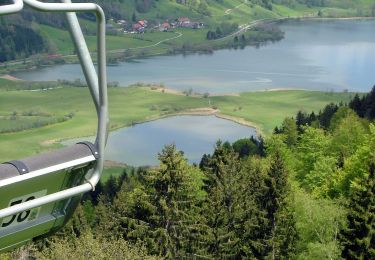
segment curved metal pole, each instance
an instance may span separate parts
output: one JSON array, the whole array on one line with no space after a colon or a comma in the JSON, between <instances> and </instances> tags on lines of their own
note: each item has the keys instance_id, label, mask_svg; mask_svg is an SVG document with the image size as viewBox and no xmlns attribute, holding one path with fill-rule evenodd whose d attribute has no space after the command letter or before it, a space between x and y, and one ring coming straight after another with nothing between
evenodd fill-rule
<instances>
[{"instance_id":1,"label":"curved metal pole","mask_svg":"<svg viewBox=\"0 0 375 260\"><path fill-rule=\"evenodd\" d=\"M78 20L76 14L72 12L70 12L65 14L68 21L69 29L72 38L78 55L87 84L91 86L90 91L91 95L94 100L96 108L97 110L99 107L99 88L98 77L88 48ZM62 0L62 2L67 3L71 3L71 0Z\"/></svg>"},{"instance_id":2,"label":"curved metal pole","mask_svg":"<svg viewBox=\"0 0 375 260\"><path fill-rule=\"evenodd\" d=\"M94 189L100 178L104 163L104 150L108 133L108 113L107 90L106 63L105 40L105 16L103 11L100 6L90 3L44 3L33 0L24 0L25 4L33 8L41 11L62 12L93 12L96 14L98 26L97 30L98 32L98 74L99 106L97 107L98 121L98 126L96 142L100 156L91 176L87 181L87 183L68 189L33 200L4 209L0 210L0 218L15 214L26 210L44 205L53 202L64 199L69 198ZM88 85L93 90L94 86Z\"/></svg>"},{"instance_id":3,"label":"curved metal pole","mask_svg":"<svg viewBox=\"0 0 375 260\"><path fill-rule=\"evenodd\" d=\"M16 13L22 10L23 8L23 1L21 0L13 0L13 4L6 5L0 6L0 15L11 14Z\"/></svg>"}]
</instances>

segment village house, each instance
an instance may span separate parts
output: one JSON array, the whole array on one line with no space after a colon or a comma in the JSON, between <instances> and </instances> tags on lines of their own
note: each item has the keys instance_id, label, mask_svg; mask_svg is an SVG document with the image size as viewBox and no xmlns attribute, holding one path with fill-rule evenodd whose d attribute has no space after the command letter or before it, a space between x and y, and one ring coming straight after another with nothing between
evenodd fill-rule
<instances>
[{"instance_id":1,"label":"village house","mask_svg":"<svg viewBox=\"0 0 375 260\"><path fill-rule=\"evenodd\" d=\"M164 22L160 25L159 30L163 32L167 32L171 27L171 26L168 22Z\"/></svg>"},{"instance_id":2,"label":"village house","mask_svg":"<svg viewBox=\"0 0 375 260\"><path fill-rule=\"evenodd\" d=\"M185 17L179 17L181 18L177 18L177 22L178 26L183 27L188 27L188 26L191 22L189 18Z\"/></svg>"},{"instance_id":3,"label":"village house","mask_svg":"<svg viewBox=\"0 0 375 260\"><path fill-rule=\"evenodd\" d=\"M132 25L133 32L142 33L146 32L145 31L146 26L147 28L147 22L148 24L147 20L141 20L136 23Z\"/></svg>"},{"instance_id":4,"label":"village house","mask_svg":"<svg viewBox=\"0 0 375 260\"><path fill-rule=\"evenodd\" d=\"M173 22L170 23L170 24L172 28L176 28L178 25L179 24L175 21Z\"/></svg>"},{"instance_id":5,"label":"village house","mask_svg":"<svg viewBox=\"0 0 375 260\"><path fill-rule=\"evenodd\" d=\"M148 21L146 20L141 20L137 22L139 23L138 24L142 25L141 26L146 28L148 23Z\"/></svg>"},{"instance_id":6,"label":"village house","mask_svg":"<svg viewBox=\"0 0 375 260\"><path fill-rule=\"evenodd\" d=\"M132 28L134 32L136 32L140 33L144 32L144 28L145 29L141 24L137 23L136 23L132 25Z\"/></svg>"}]
</instances>

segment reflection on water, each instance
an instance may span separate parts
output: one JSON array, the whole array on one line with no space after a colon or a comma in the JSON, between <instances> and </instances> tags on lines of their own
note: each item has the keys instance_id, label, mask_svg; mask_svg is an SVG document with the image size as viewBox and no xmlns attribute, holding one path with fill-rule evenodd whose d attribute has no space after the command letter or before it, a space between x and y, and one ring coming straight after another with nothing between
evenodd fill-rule
<instances>
[{"instance_id":1,"label":"reflection on water","mask_svg":"<svg viewBox=\"0 0 375 260\"><path fill-rule=\"evenodd\" d=\"M215 51L213 55L186 55L162 56L136 60L136 62L126 62L108 68L109 81L118 81L123 86L138 82L164 84L168 87L183 91L192 88L195 92L206 93L229 93L260 90L272 88L293 88L329 91L331 90L342 91L346 89L354 91L369 91L375 82L373 70L375 66L375 20L342 20L340 21L317 21L291 22L282 24L281 28L286 32L284 40L258 48L248 47L242 50L225 50ZM79 65L62 65L35 71L15 73L17 77L30 80L50 80L83 78Z\"/></svg>"},{"instance_id":2,"label":"reflection on water","mask_svg":"<svg viewBox=\"0 0 375 260\"><path fill-rule=\"evenodd\" d=\"M135 166L148 165L154 165L158 164L157 155L162 149L164 145L168 144L175 143L178 149L184 151L186 157L192 162L199 163L201 158L204 153L212 153L216 141L219 139L232 142L238 139L251 136L256 134L255 129L213 116L176 116L136 125L132 127L119 129L110 134L106 150L106 159L122 162ZM63 143L68 144L76 143L79 140L70 140Z\"/></svg>"}]
</instances>

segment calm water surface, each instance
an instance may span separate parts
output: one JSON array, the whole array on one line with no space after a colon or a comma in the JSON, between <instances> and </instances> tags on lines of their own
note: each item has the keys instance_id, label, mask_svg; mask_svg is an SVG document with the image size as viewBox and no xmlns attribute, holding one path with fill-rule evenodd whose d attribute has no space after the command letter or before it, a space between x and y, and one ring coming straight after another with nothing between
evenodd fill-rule
<instances>
[{"instance_id":1,"label":"calm water surface","mask_svg":"<svg viewBox=\"0 0 375 260\"><path fill-rule=\"evenodd\" d=\"M212 153L215 144L218 139L232 142L241 138L248 137L256 134L255 129L213 116L176 116L136 125L132 127L120 129L110 133L106 149L106 159L126 163L133 166L150 165L158 165L157 155L162 149L164 145L175 143L177 148L185 152L185 156L192 162L199 163L201 158L204 153ZM82 139L65 141L64 144L73 144Z\"/></svg>"},{"instance_id":2,"label":"calm water surface","mask_svg":"<svg viewBox=\"0 0 375 260\"><path fill-rule=\"evenodd\" d=\"M375 82L375 20L366 20L360 21L342 20L340 21L315 21L291 22L281 25L281 29L286 32L284 40L258 48L248 47L242 50L224 50L216 51L210 55L188 55L162 56L121 63L120 65L108 67L108 81L118 81L123 87L136 82L153 83L162 83L171 88L183 91L192 88L195 92L228 93L261 90L273 88L292 88L331 91L342 91L346 89L353 91L369 91ZM83 79L79 64L55 66L34 71L14 73L15 76L29 80Z\"/></svg>"}]
</instances>

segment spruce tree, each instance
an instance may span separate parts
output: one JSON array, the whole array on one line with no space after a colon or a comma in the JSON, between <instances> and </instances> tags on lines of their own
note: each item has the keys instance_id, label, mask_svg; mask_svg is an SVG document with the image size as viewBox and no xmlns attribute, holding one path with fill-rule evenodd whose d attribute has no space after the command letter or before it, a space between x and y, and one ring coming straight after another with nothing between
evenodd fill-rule
<instances>
[{"instance_id":1,"label":"spruce tree","mask_svg":"<svg viewBox=\"0 0 375 260\"><path fill-rule=\"evenodd\" d=\"M355 111L360 117L364 117L365 112L364 111L364 105L361 100L358 94L356 94L353 99L349 102L349 107Z\"/></svg>"},{"instance_id":2,"label":"spruce tree","mask_svg":"<svg viewBox=\"0 0 375 260\"><path fill-rule=\"evenodd\" d=\"M354 191L350 199L349 206L349 212L347 216L348 224L347 228L341 230L339 237L343 247L342 257L346 259L375 259L375 165L371 164L369 177L362 181L362 185Z\"/></svg>"},{"instance_id":3,"label":"spruce tree","mask_svg":"<svg viewBox=\"0 0 375 260\"><path fill-rule=\"evenodd\" d=\"M239 182L240 186L238 192L239 196L239 212L236 221L236 232L239 239L238 253L240 257L248 259L251 258L260 259L264 256L265 246L265 235L267 231L267 227L268 221L266 212L263 206L264 194L268 191L265 182L267 175L264 170L264 164L262 159L256 158L248 158L247 160L242 162L243 166Z\"/></svg>"},{"instance_id":4,"label":"spruce tree","mask_svg":"<svg viewBox=\"0 0 375 260\"><path fill-rule=\"evenodd\" d=\"M371 120L375 119L375 86L373 86L373 87L369 94L367 94L366 99L365 105L366 109L365 113L365 117Z\"/></svg>"},{"instance_id":5,"label":"spruce tree","mask_svg":"<svg viewBox=\"0 0 375 260\"><path fill-rule=\"evenodd\" d=\"M263 207L266 211L268 222L268 224L265 237L267 246L265 253L265 257L269 259L288 259L293 255L297 236L294 217L292 210L290 208L289 201L290 186L288 182L288 173L285 165L282 159L280 151L277 149L271 159L270 167L268 171L268 175L265 182L267 189L263 201Z\"/></svg>"},{"instance_id":6,"label":"spruce tree","mask_svg":"<svg viewBox=\"0 0 375 260\"><path fill-rule=\"evenodd\" d=\"M149 184L152 189L150 194L151 202L155 208L155 213L152 217L155 227L153 233L159 247L158 252L160 256L169 259L179 259L195 253L195 247L198 247L197 242L197 237L199 225L197 219L199 219L198 210L199 191L203 184L199 169L189 165L182 152L176 150L175 145L170 145L165 147L159 155L160 165L157 169L150 171L147 177Z\"/></svg>"},{"instance_id":7,"label":"spruce tree","mask_svg":"<svg viewBox=\"0 0 375 260\"><path fill-rule=\"evenodd\" d=\"M217 259L235 257L238 252L237 248L239 240L235 231L236 225L235 221L239 210L238 196L239 190L238 188L240 183L239 178L241 170L241 164L237 155L229 145L223 144L219 141L216 145L214 153L211 157L205 172L207 180L205 188L207 193L205 205L203 213L205 219L205 223L208 228L209 232L205 239L204 243L210 257Z\"/></svg>"}]
</instances>

